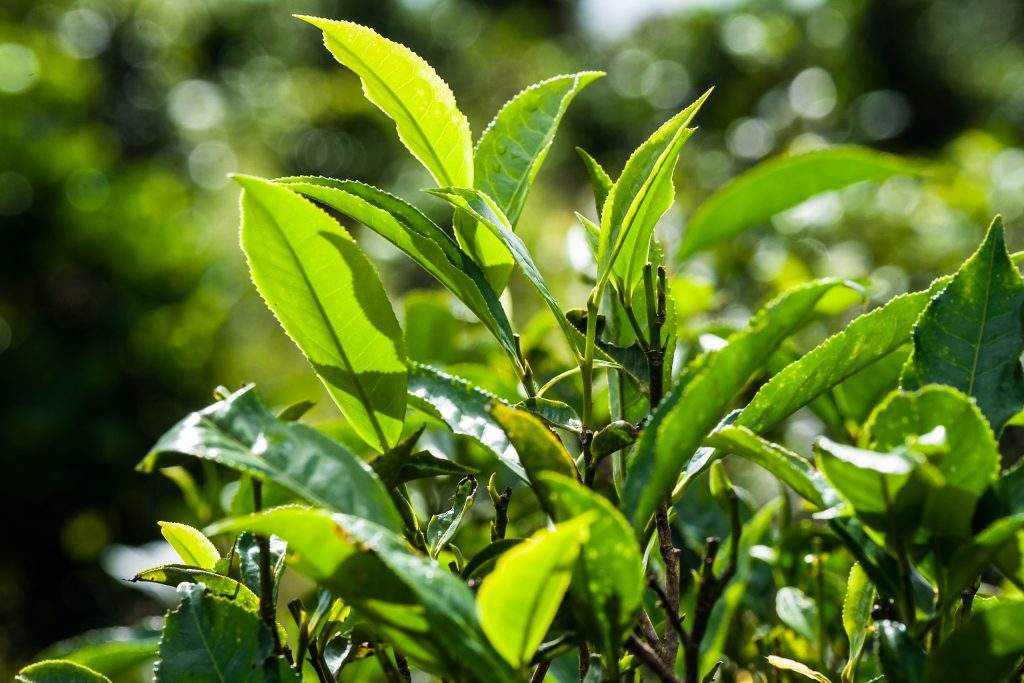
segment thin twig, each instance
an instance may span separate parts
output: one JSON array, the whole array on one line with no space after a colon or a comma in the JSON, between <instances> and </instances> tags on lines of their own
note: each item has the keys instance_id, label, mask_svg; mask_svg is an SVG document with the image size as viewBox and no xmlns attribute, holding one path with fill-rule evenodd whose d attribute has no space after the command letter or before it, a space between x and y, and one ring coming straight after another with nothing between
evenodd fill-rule
<instances>
[{"instance_id":1,"label":"thin twig","mask_svg":"<svg viewBox=\"0 0 1024 683\"><path fill-rule=\"evenodd\" d=\"M680 683L672 670L665 666L657 654L647 645L634 635L630 635L629 639L626 642L626 649L632 653L649 669L657 676L662 683Z\"/></svg>"},{"instance_id":2,"label":"thin twig","mask_svg":"<svg viewBox=\"0 0 1024 683\"><path fill-rule=\"evenodd\" d=\"M273 594L273 577L270 564L270 558L269 538L262 534L257 534L256 538L259 556L260 588L259 604L261 617L272 634L274 653L280 655L282 651L282 647L276 623L276 607ZM259 513L262 509L262 482L254 478L252 482L254 511Z\"/></svg>"},{"instance_id":3,"label":"thin twig","mask_svg":"<svg viewBox=\"0 0 1024 683\"><path fill-rule=\"evenodd\" d=\"M649 587L657 594L663 608L666 612L669 622L675 630L681 642L685 642L688 637L682 622L682 618L677 609L671 607L670 600L664 589L658 582L657 577L653 574L649 574L647 579Z\"/></svg>"},{"instance_id":4,"label":"thin twig","mask_svg":"<svg viewBox=\"0 0 1024 683\"><path fill-rule=\"evenodd\" d=\"M546 660L539 663L533 673L530 679L530 683L542 683L551 665L551 660Z\"/></svg>"},{"instance_id":5,"label":"thin twig","mask_svg":"<svg viewBox=\"0 0 1024 683\"><path fill-rule=\"evenodd\" d=\"M674 547L671 528L668 518L668 504L662 501L656 512L656 524L659 542L659 549L665 565L666 600L665 604L666 618L665 632L662 638L661 651L662 660L671 667L674 663L679 642L677 633L670 624L672 611L678 616L680 597L679 589L680 585L679 567L680 551Z\"/></svg>"}]
</instances>

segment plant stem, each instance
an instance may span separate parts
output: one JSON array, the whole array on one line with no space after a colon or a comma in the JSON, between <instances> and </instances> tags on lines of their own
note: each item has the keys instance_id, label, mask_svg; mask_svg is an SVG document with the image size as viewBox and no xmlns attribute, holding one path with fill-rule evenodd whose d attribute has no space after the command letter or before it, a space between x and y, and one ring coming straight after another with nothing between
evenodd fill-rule
<instances>
[{"instance_id":1,"label":"plant stem","mask_svg":"<svg viewBox=\"0 0 1024 683\"><path fill-rule=\"evenodd\" d=\"M582 399L582 426L580 436L584 459L585 469L585 482L586 486L592 486L595 473L591 449L593 430L593 376L599 304L601 292L595 289L587 300L587 318L584 354L580 362L581 377L583 390Z\"/></svg>"},{"instance_id":2,"label":"plant stem","mask_svg":"<svg viewBox=\"0 0 1024 683\"><path fill-rule=\"evenodd\" d=\"M626 649L632 653L648 668L655 674L662 683L680 683L672 670L665 665L653 650L634 635L631 634L626 643Z\"/></svg>"},{"instance_id":3,"label":"plant stem","mask_svg":"<svg viewBox=\"0 0 1024 683\"><path fill-rule=\"evenodd\" d=\"M551 660L546 660L539 663L533 673L530 679L530 683L542 683L551 665Z\"/></svg>"},{"instance_id":4,"label":"plant stem","mask_svg":"<svg viewBox=\"0 0 1024 683\"><path fill-rule=\"evenodd\" d=\"M680 599L679 590L680 583L679 568L680 551L673 544L671 527L668 517L668 508L667 503L663 501L658 507L656 514L656 524L658 536L660 553L664 561L666 574L665 601L664 609L666 616L664 634L662 638L661 655L664 662L669 666L674 666L676 654L678 647L678 634L672 624L671 615L675 612L677 619Z\"/></svg>"},{"instance_id":5,"label":"plant stem","mask_svg":"<svg viewBox=\"0 0 1024 683\"><path fill-rule=\"evenodd\" d=\"M827 625L825 613L825 577L823 564L824 560L822 552L820 539L814 538L815 558L814 562L817 611L818 621L817 625L819 670L824 671L828 670L827 659Z\"/></svg>"},{"instance_id":6,"label":"plant stem","mask_svg":"<svg viewBox=\"0 0 1024 683\"><path fill-rule=\"evenodd\" d=\"M256 537L259 554L260 588L260 611L261 617L271 632L275 654L280 655L282 648L276 622L276 607L273 594L273 577L270 565L271 561L269 543L269 538L262 534L257 534ZM262 481L252 478L254 512L262 511Z\"/></svg>"}]
</instances>

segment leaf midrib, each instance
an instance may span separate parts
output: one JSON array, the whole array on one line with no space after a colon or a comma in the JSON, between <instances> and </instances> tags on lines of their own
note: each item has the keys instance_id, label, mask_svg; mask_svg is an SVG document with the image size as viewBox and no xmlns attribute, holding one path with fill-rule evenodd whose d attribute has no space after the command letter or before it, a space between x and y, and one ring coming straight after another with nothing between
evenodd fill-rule
<instances>
[{"instance_id":1,"label":"leaf midrib","mask_svg":"<svg viewBox=\"0 0 1024 683\"><path fill-rule=\"evenodd\" d=\"M982 312L982 316L979 328L977 340L975 344L974 355L970 372L967 394L973 395L976 376L977 366L980 359L980 352L985 333L985 328L987 323L991 296L992 274L996 250L993 244L993 248L989 250L985 288L985 302Z\"/></svg>"}]
</instances>

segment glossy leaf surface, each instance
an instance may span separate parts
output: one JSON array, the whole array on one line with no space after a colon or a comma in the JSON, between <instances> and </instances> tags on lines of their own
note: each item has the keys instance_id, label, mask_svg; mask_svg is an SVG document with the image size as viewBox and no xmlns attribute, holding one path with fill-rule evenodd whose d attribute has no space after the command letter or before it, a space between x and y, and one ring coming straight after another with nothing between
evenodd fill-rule
<instances>
[{"instance_id":1,"label":"glossy leaf surface","mask_svg":"<svg viewBox=\"0 0 1024 683\"><path fill-rule=\"evenodd\" d=\"M235 603L240 607L255 614L259 612L259 599L257 594L244 584L226 576L210 571L184 565L171 564L157 567L140 572L131 580L161 584L175 588L182 583L203 584L206 588L206 593Z\"/></svg>"},{"instance_id":2,"label":"glossy leaf surface","mask_svg":"<svg viewBox=\"0 0 1024 683\"><path fill-rule=\"evenodd\" d=\"M159 524L162 535L178 554L184 564L212 571L221 558L218 550L201 531L185 524L162 521Z\"/></svg>"},{"instance_id":3,"label":"glossy leaf surface","mask_svg":"<svg viewBox=\"0 0 1024 683\"><path fill-rule=\"evenodd\" d=\"M67 660L47 660L30 665L20 670L14 679L16 683L110 683L110 679L82 665Z\"/></svg>"}]
</instances>

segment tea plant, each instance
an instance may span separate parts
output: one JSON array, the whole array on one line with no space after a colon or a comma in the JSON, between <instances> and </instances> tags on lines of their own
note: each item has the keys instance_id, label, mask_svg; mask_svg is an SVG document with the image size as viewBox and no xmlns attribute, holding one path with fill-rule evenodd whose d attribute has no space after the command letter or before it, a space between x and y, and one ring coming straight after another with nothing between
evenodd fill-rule
<instances>
[{"instance_id":1,"label":"tea plant","mask_svg":"<svg viewBox=\"0 0 1024 683\"><path fill-rule=\"evenodd\" d=\"M707 93L663 124L632 154L615 180L581 149L598 208L597 221L578 213L591 250L590 295L574 310L556 300L515 226L568 105L600 72L558 76L527 88L502 108L474 146L467 120L446 84L413 52L355 23L302 17L322 31L327 49L362 80L365 95L393 121L400 140L437 182L429 193L453 208L451 225L440 225L405 200L356 180L241 177L241 245L260 295L307 358L347 421L331 434L301 423L308 402L272 412L251 387L216 391L216 403L189 415L163 436L138 467L174 477L206 529L161 521L161 531L182 561L140 572L133 580L176 586L181 601L160 624L97 632L55 646L19 674L20 681L108 681L154 658L156 681L406 681L432 676L451 681L781 680L788 675L820 681L999 681L1022 677L1024 652L1024 472L1002 467L997 437L1024 410L1024 282L1006 248L999 218L957 272L866 312L803 354L795 337L807 324L856 301L860 285L830 278L801 283L768 302L739 330L715 323L699 338L682 323L667 267L822 191L922 170L918 164L857 148L835 148L768 161L710 196L690 220L677 258L668 259L653 230L674 201L673 171ZM453 320L443 305L418 313L409 305L402 330L377 271L336 216L358 222L390 242L436 279L479 322L457 324L489 336L460 357L445 333ZM516 333L499 297L516 270L544 304L561 350L540 333ZM809 460L772 440L797 411L813 412L826 427ZM500 396L421 361L427 348L485 384L513 375L519 396ZM778 483L777 494L754 493L731 481L725 462L748 482L756 469ZM203 489L181 464L203 461ZM281 579L287 572L306 577L305 590Z\"/></svg>"}]
</instances>

